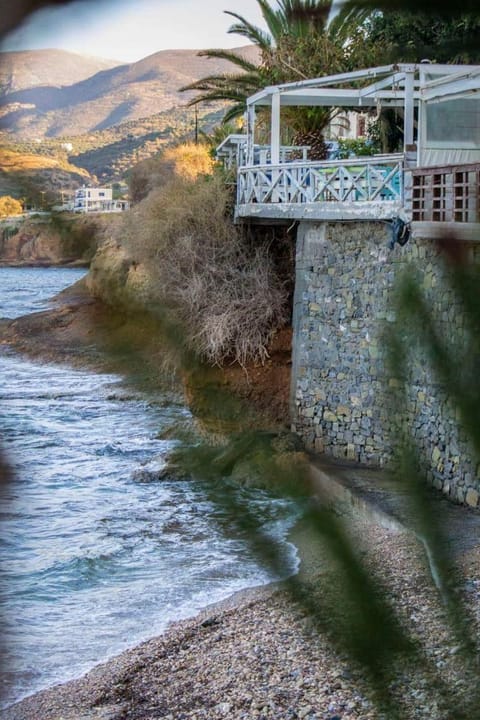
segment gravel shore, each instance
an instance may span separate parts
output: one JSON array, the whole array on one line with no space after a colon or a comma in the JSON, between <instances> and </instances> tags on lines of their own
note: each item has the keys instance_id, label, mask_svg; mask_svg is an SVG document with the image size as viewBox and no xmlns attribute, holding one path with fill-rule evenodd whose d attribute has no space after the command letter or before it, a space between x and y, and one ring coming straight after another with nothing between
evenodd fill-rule
<instances>
[{"instance_id":1,"label":"gravel shore","mask_svg":"<svg viewBox=\"0 0 480 720\"><path fill-rule=\"evenodd\" d=\"M163 635L122 654L97 668L82 678L39 693L8 709L0 716L6 720L128 720L273 719L346 720L384 717L375 707L363 673L337 650L328 632L320 634L302 605L291 601L285 588L268 587L239 594L225 603L210 607L193 619L175 624ZM458 643L448 633L444 608L432 584L421 548L411 533L389 531L362 518L349 517L348 526L364 562L382 576L388 597L402 622L421 649L427 661L423 668L409 666L408 658L400 662L390 688L403 709L398 717L413 719L446 720L451 717L442 698L442 682L446 686L445 699L458 705L458 718L468 717L459 710L472 693L478 692L478 677L465 667ZM340 592L321 550L299 529L296 541L304 551L303 576L310 584L320 605L326 593ZM458 592L468 606L472 626L477 632L480 618L480 552L477 546L458 557Z\"/></svg>"}]
</instances>

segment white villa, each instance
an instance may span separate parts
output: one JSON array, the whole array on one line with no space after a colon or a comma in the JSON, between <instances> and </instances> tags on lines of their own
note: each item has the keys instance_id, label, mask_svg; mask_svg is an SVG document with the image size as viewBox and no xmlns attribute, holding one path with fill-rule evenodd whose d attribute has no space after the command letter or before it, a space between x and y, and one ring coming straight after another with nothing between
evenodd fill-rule
<instances>
[{"instance_id":1,"label":"white villa","mask_svg":"<svg viewBox=\"0 0 480 720\"><path fill-rule=\"evenodd\" d=\"M456 228L467 235L480 230L479 184L480 172L480 66L444 65L423 62L418 64L396 64L265 88L248 99L246 135L230 135L217 149L217 157L228 165L235 162L237 169L237 195L235 212L237 220L249 219L260 222L303 220L389 220L399 217L405 222L423 223L423 231L434 230L437 223L454 223ZM404 135L403 152L341 160L318 161L308 160L308 148L281 147L281 109L286 106L322 106L370 111L384 107L394 107L403 119ZM256 140L256 112L268 109L270 116L270 139L268 145L257 145Z\"/></svg>"},{"instance_id":2,"label":"white villa","mask_svg":"<svg viewBox=\"0 0 480 720\"><path fill-rule=\"evenodd\" d=\"M80 213L103 212L120 212L128 209L129 205L128 201L122 200L113 200L111 188L99 187L101 188L89 187L84 186L75 191L73 211Z\"/></svg>"}]
</instances>

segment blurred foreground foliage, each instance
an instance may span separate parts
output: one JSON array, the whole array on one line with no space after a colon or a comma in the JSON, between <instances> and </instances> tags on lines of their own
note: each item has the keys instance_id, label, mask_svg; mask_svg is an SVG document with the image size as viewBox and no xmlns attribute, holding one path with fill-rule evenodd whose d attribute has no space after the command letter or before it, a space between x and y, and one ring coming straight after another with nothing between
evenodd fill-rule
<instances>
[{"instance_id":1,"label":"blurred foreground foliage","mask_svg":"<svg viewBox=\"0 0 480 720\"><path fill-rule=\"evenodd\" d=\"M296 576L286 581L293 601L304 606L319 632L327 632L336 646L344 650L365 672L379 708L388 719L407 717L392 690L392 682L401 663L407 663L420 673L430 664L428 659L400 622L386 596L382 581L361 562L340 518L326 509L310 504L303 518L315 535L319 537L332 560L333 571L342 581L343 595L325 596L325 605L319 605L309 586ZM480 340L480 314L478 270L465 263L451 244L445 243L445 259L451 269L451 282L464 309L470 331L464 358L472 362L459 373L457 356L453 355L446 339L438 334L430 309L414 276L407 274L399 283L395 302L398 320L386 335L387 358L390 373L400 380L398 392L392 399L392 413L400 419L405 418L405 400L404 383L407 379L408 354L412 341L421 342L427 351L437 379L444 384L460 411L463 424L469 435L476 452L480 455L480 375L477 369ZM473 720L480 717L480 685L478 681L478 640L472 633L468 613L451 581L454 574L453 563L447 551L441 517L433 512L422 471L425 462L412 445L411 437L404 422L399 422L396 477L399 486L408 488L416 532L423 537L430 554L430 566L435 569L435 583L441 592L453 634L457 638L464 658L466 671L473 679L471 694L461 699L439 677L431 690L443 701L442 717L446 719ZM225 492L215 491L214 500L228 508L233 522L249 530L258 555L274 569L279 569L280 560L269 540L259 534L256 519L247 505L238 506L225 485ZM183 449L181 461L194 475L211 480L215 472L224 475L230 467L227 450L218 451L201 445ZM294 466L283 474L275 471L278 488L304 508L307 491L303 467ZM241 454L254 451L263 454L267 473L272 460L262 438L255 434L233 438L231 445ZM435 0L393 0L382 5L388 8L447 12L452 4ZM198 362L181 339L179 357L191 370ZM463 2L463 9L478 12L478 0ZM178 325L167 327L173 342L178 338ZM365 0L364 6L379 8L377 0ZM2 480L7 470L0 458Z\"/></svg>"},{"instance_id":2,"label":"blurred foreground foliage","mask_svg":"<svg viewBox=\"0 0 480 720\"><path fill-rule=\"evenodd\" d=\"M395 459L393 470L394 485L407 499L409 522L430 572L432 594L437 594L442 605L451 649L458 650L468 691L459 694L454 680L440 670L397 611L382 578L382 559L378 558L378 573L364 562L349 531L349 520L331 509L307 500L310 491L307 457L294 447L289 462L279 462L275 447L265 434L248 431L231 436L227 445L210 447L204 443L178 449L176 460L194 476L204 479L206 491L230 515L232 523L251 536L252 547L263 562L276 572L281 573L281 558L278 550L259 528L257 520L248 505L240 505L226 483L219 486L214 477L235 478L234 465L243 458L253 459L253 469L272 479L275 490L296 503L310 534L322 546L322 555L329 558L331 576L335 577L335 592L329 592L328 583L319 594L315 585L324 581L303 578L301 574L287 579L286 586L293 602L299 604L309 616L316 630L330 639L334 648L347 655L367 681L372 693L371 697L382 717L389 719L412 717L396 690L399 677L425 677L424 689L436 711L430 718L473 720L480 717L479 648L474 622L457 584L459 575L449 541L447 524L438 503L431 502L433 493L426 483L427 461L414 444L407 420L408 370L412 352L426 351L434 378L446 391L460 412L462 427L466 430L476 455L480 458L480 376L477 371L480 354L480 323L479 268L469 262L457 240L446 238L441 244L447 279L461 308L466 325L465 345L460 356L452 340L439 332L437 321L417 273L410 267L399 277L392 300L397 322L385 326L386 376L398 381L388 385L391 417L397 420Z\"/></svg>"}]
</instances>

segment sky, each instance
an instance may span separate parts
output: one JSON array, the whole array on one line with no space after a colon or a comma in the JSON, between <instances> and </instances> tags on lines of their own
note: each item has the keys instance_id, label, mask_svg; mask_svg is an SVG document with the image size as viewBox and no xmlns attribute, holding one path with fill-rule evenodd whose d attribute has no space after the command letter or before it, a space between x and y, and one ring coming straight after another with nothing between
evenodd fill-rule
<instances>
[{"instance_id":1,"label":"sky","mask_svg":"<svg viewBox=\"0 0 480 720\"><path fill-rule=\"evenodd\" d=\"M130 62L138 60L163 49L187 48L236 47L246 44L246 40L240 36L227 33L229 27L236 20L222 11L229 10L239 13L249 21L263 27L263 21L256 0L77 0L68 6L46 8L35 13L20 27L8 35L0 45L1 51L49 48L63 49L86 55L103 57L115 60Z\"/></svg>"}]
</instances>

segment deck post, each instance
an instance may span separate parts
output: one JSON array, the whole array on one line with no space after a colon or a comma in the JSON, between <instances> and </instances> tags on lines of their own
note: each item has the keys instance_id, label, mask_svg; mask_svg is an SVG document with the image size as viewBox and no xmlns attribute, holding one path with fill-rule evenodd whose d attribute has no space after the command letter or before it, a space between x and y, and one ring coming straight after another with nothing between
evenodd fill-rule
<instances>
[{"instance_id":1,"label":"deck post","mask_svg":"<svg viewBox=\"0 0 480 720\"><path fill-rule=\"evenodd\" d=\"M271 105L271 161L272 165L278 165L280 161L280 93L277 88L272 94Z\"/></svg>"},{"instance_id":2,"label":"deck post","mask_svg":"<svg viewBox=\"0 0 480 720\"><path fill-rule=\"evenodd\" d=\"M247 135L246 160L246 164L250 166L254 164L254 153L255 131L255 105L248 105L247 112Z\"/></svg>"},{"instance_id":3,"label":"deck post","mask_svg":"<svg viewBox=\"0 0 480 720\"><path fill-rule=\"evenodd\" d=\"M413 69L405 71L404 122L404 153L411 152L414 141L414 81L415 73Z\"/></svg>"},{"instance_id":4,"label":"deck post","mask_svg":"<svg viewBox=\"0 0 480 720\"><path fill-rule=\"evenodd\" d=\"M271 159L270 161L273 166L278 166L280 162L280 93L277 88L272 94L271 103L271 136L270 141ZM280 198L277 185L279 178L279 173L278 169L272 169L271 177L272 187L271 202L278 202Z\"/></svg>"}]
</instances>

